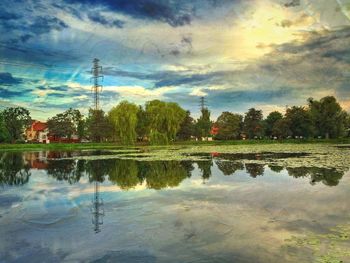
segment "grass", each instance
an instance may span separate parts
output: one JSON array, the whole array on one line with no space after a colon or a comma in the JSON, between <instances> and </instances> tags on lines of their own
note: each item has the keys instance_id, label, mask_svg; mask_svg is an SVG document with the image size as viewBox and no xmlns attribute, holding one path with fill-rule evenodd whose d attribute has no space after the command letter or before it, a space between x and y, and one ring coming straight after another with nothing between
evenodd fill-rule
<instances>
[{"instance_id":1,"label":"grass","mask_svg":"<svg viewBox=\"0 0 350 263\"><path fill-rule=\"evenodd\" d=\"M154 148L163 147L161 146L150 146L144 143L137 143L136 145L124 146L120 144L116 143L62 143L42 144L38 144L26 143L24 144L0 144L0 151L16 150L21 151L49 150L73 150L96 149L115 149L129 147L137 147L146 146ZM255 145L278 144L350 144L350 138L344 138L342 139L331 139L327 140L323 139L303 139L295 140L291 139L287 140L248 140L210 141L178 141L168 146L203 146L246 145Z\"/></svg>"}]
</instances>

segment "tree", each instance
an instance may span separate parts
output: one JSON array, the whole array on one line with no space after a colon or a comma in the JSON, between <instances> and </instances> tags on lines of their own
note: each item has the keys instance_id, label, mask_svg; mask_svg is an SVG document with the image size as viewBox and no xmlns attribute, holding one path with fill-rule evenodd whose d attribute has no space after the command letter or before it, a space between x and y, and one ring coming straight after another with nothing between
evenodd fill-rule
<instances>
[{"instance_id":1,"label":"tree","mask_svg":"<svg viewBox=\"0 0 350 263\"><path fill-rule=\"evenodd\" d=\"M78 121L77 132L78 137L80 140L86 137L87 135L87 124L85 119L82 119Z\"/></svg>"},{"instance_id":2,"label":"tree","mask_svg":"<svg viewBox=\"0 0 350 263\"><path fill-rule=\"evenodd\" d=\"M191 136L194 135L195 131L195 124L194 120L190 115L190 111L186 111L186 116L180 126L180 128L177 134L177 137L182 140L187 140L191 139Z\"/></svg>"},{"instance_id":3,"label":"tree","mask_svg":"<svg viewBox=\"0 0 350 263\"><path fill-rule=\"evenodd\" d=\"M139 109L137 115L138 123L137 121L136 131L138 139L142 141L143 139L149 135L149 120L147 116L146 112L142 106L139 106Z\"/></svg>"},{"instance_id":4,"label":"tree","mask_svg":"<svg viewBox=\"0 0 350 263\"><path fill-rule=\"evenodd\" d=\"M3 114L4 113L0 112L0 143L5 142L10 142L10 136L8 131L6 127L6 125L4 121Z\"/></svg>"},{"instance_id":5,"label":"tree","mask_svg":"<svg viewBox=\"0 0 350 263\"><path fill-rule=\"evenodd\" d=\"M316 135L321 136L327 138L336 138L341 137L345 135L346 127L346 112L342 110L341 106L340 106L335 97L331 96L327 96L318 101L311 98L308 100L311 117L316 130Z\"/></svg>"},{"instance_id":6,"label":"tree","mask_svg":"<svg viewBox=\"0 0 350 263\"><path fill-rule=\"evenodd\" d=\"M86 121L87 128L87 132L90 139L91 140L95 142L100 142L105 140L111 136L112 128L103 110L99 110L89 109L89 113L88 117Z\"/></svg>"},{"instance_id":7,"label":"tree","mask_svg":"<svg viewBox=\"0 0 350 263\"><path fill-rule=\"evenodd\" d=\"M9 108L6 108L2 113L2 120L7 132L5 132L5 135L10 137L8 139L12 142L14 142L21 139L25 129L30 123L31 121L30 112L26 109L22 107L13 107Z\"/></svg>"},{"instance_id":8,"label":"tree","mask_svg":"<svg viewBox=\"0 0 350 263\"><path fill-rule=\"evenodd\" d=\"M129 145L135 143L137 134L136 133L136 129L138 120L138 116L137 116L139 109L136 104L127 102L128 101L122 101L115 107L111 109L108 115L109 120L113 128L113 130L116 134L118 139L120 140L122 144Z\"/></svg>"},{"instance_id":9,"label":"tree","mask_svg":"<svg viewBox=\"0 0 350 263\"><path fill-rule=\"evenodd\" d=\"M350 137L350 114L349 113L345 114L347 115L346 118L346 129L347 137Z\"/></svg>"},{"instance_id":10,"label":"tree","mask_svg":"<svg viewBox=\"0 0 350 263\"><path fill-rule=\"evenodd\" d=\"M312 120L310 114L310 113L305 107L301 107L293 106L292 108L288 108L285 116L287 121L289 125L289 128L293 137L300 136L307 137L305 138L312 136L313 134L313 129Z\"/></svg>"},{"instance_id":11,"label":"tree","mask_svg":"<svg viewBox=\"0 0 350 263\"><path fill-rule=\"evenodd\" d=\"M197 137L208 137L210 134L212 123L210 119L210 112L207 108L203 108L201 111L201 115L196 124L196 129Z\"/></svg>"},{"instance_id":12,"label":"tree","mask_svg":"<svg viewBox=\"0 0 350 263\"><path fill-rule=\"evenodd\" d=\"M218 127L218 134L215 136L219 139L223 139L226 140L230 139L234 139L238 138L241 132L242 122L243 118L241 115L228 112L223 112L218 118L216 122L216 126Z\"/></svg>"},{"instance_id":13,"label":"tree","mask_svg":"<svg viewBox=\"0 0 350 263\"><path fill-rule=\"evenodd\" d=\"M52 133L56 136L61 137L66 137L70 139L74 135L78 135L78 131L82 134L83 116L80 112L79 110L70 108L64 112L58 114L51 118L49 118L47 122L50 133Z\"/></svg>"},{"instance_id":14,"label":"tree","mask_svg":"<svg viewBox=\"0 0 350 263\"><path fill-rule=\"evenodd\" d=\"M271 134L272 136L276 136L278 138L286 138L292 135L292 133L289 126L289 122L284 118L283 119L277 120L274 124L272 128Z\"/></svg>"},{"instance_id":15,"label":"tree","mask_svg":"<svg viewBox=\"0 0 350 263\"><path fill-rule=\"evenodd\" d=\"M283 116L280 112L276 111L274 111L270 113L265 120L265 135L269 137L271 137L273 134L273 130L274 126L278 121L282 120Z\"/></svg>"},{"instance_id":16,"label":"tree","mask_svg":"<svg viewBox=\"0 0 350 263\"><path fill-rule=\"evenodd\" d=\"M162 143L166 144L170 141L175 140L176 135L179 129L181 124L186 116L186 112L176 103L170 103L164 102L157 100L152 100L154 101L147 102L145 107L148 120L150 139L151 143L156 144Z\"/></svg>"},{"instance_id":17,"label":"tree","mask_svg":"<svg viewBox=\"0 0 350 263\"><path fill-rule=\"evenodd\" d=\"M263 115L261 110L257 110L254 108L250 108L252 109L249 109L244 118L243 129L246 134L250 139L263 136L264 132L262 120L263 120Z\"/></svg>"}]
</instances>

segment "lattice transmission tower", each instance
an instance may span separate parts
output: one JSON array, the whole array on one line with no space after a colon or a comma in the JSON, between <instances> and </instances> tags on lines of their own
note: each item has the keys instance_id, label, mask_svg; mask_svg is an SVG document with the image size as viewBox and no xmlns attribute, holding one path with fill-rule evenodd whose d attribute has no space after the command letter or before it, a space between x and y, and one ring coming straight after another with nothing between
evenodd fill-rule
<instances>
[{"instance_id":1,"label":"lattice transmission tower","mask_svg":"<svg viewBox=\"0 0 350 263\"><path fill-rule=\"evenodd\" d=\"M99 190L100 184L96 178L94 188L94 196L92 200L92 205L91 209L92 217L92 223L94 226L94 232L98 234L101 230L100 227L103 223L104 210L104 206L102 198L101 199ZM93 98L95 114L97 114L97 111L100 110L100 94L102 91L102 86L99 81L103 81L102 68L99 64L99 59L95 58L93 61L93 66L91 70L92 75L91 79L93 83L92 90L93 94Z\"/></svg>"},{"instance_id":2,"label":"lattice transmission tower","mask_svg":"<svg viewBox=\"0 0 350 263\"><path fill-rule=\"evenodd\" d=\"M93 61L93 67L91 68L91 72L92 76L91 79L93 83L92 89L94 101L94 108L95 110L99 110L100 108L100 94L102 91L102 86L99 81L103 81L102 68L103 67L99 65L99 59L95 58Z\"/></svg>"},{"instance_id":3,"label":"lattice transmission tower","mask_svg":"<svg viewBox=\"0 0 350 263\"><path fill-rule=\"evenodd\" d=\"M203 111L206 107L207 109L207 104L206 100L204 96L203 96L201 97L200 98L200 110Z\"/></svg>"}]
</instances>

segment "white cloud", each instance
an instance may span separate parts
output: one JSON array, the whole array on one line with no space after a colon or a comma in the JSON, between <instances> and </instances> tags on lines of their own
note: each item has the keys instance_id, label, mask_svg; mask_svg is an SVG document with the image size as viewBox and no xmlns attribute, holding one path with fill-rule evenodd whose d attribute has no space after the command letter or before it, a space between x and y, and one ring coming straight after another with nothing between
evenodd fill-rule
<instances>
[{"instance_id":1,"label":"white cloud","mask_svg":"<svg viewBox=\"0 0 350 263\"><path fill-rule=\"evenodd\" d=\"M196 96L201 97L206 96L209 94L205 92L201 89L203 88L194 88L190 94L192 96Z\"/></svg>"}]
</instances>

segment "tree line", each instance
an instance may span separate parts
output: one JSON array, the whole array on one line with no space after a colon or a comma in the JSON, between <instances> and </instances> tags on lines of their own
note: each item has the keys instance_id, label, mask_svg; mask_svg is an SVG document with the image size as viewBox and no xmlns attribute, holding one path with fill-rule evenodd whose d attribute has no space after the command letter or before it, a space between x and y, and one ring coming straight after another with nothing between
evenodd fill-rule
<instances>
[{"instance_id":1,"label":"tree line","mask_svg":"<svg viewBox=\"0 0 350 263\"><path fill-rule=\"evenodd\" d=\"M194 119L189 112L180 107L177 103L154 100L147 102L143 107L127 101L123 101L106 113L102 110L96 110L90 109L86 117L78 109L69 109L48 119L47 123L50 133L60 137L70 138L74 136L94 142L112 141L127 145L133 144L138 141L148 141L152 144L167 144L176 140L187 140L212 136L219 140L254 139L319 138L340 138L349 136L350 120L350 115L344 110L333 96L328 96L318 100L308 99L307 106L294 106L287 108L284 114L274 110L264 119L262 110L251 108L243 115L226 111L219 116L216 121L211 121L209 108L202 108L199 119ZM21 107L7 108L0 112L0 142L17 142L22 141L25 128L29 126L31 122L30 112L26 109Z\"/></svg>"}]
</instances>

